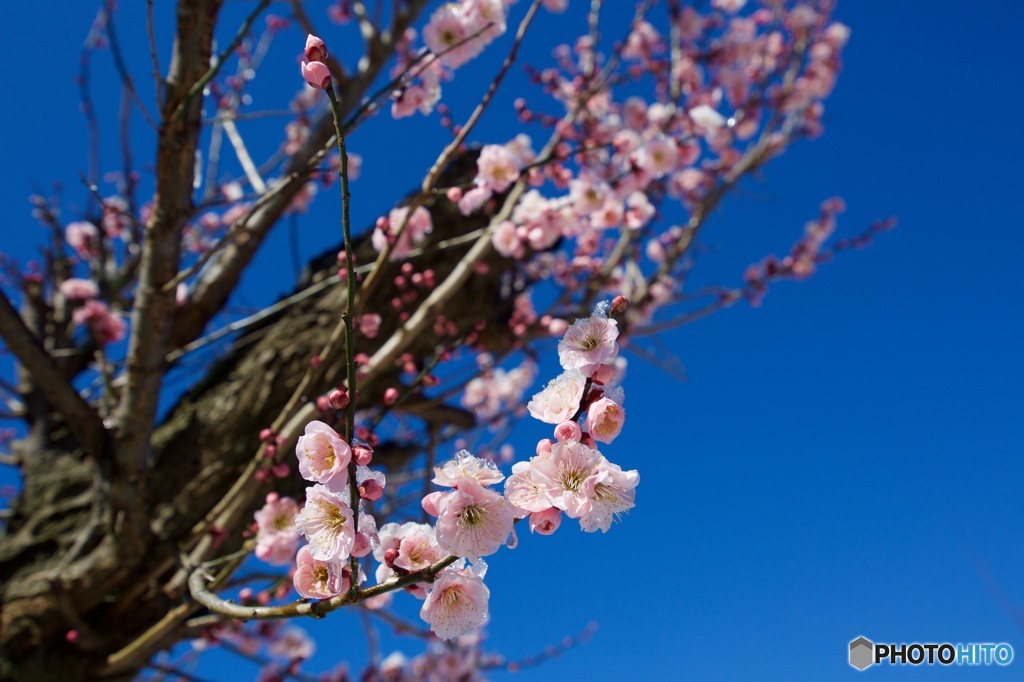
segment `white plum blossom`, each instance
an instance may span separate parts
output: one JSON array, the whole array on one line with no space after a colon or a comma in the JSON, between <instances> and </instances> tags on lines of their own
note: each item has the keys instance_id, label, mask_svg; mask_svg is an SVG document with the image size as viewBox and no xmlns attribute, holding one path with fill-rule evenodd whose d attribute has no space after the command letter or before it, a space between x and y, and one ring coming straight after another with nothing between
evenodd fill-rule
<instances>
[{"instance_id":1,"label":"white plum blossom","mask_svg":"<svg viewBox=\"0 0 1024 682\"><path fill-rule=\"evenodd\" d=\"M586 381L586 377L579 371L575 369L571 369L564 372L553 380L541 391L535 395L528 404L527 408L531 416L543 422L551 424L557 424L573 417L580 406Z\"/></svg>"}]
</instances>

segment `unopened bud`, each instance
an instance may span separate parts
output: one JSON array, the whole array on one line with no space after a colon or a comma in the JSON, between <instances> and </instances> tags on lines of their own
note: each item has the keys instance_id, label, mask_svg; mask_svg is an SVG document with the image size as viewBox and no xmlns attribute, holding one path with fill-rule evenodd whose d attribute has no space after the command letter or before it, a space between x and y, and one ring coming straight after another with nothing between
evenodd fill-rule
<instances>
[{"instance_id":1,"label":"unopened bud","mask_svg":"<svg viewBox=\"0 0 1024 682\"><path fill-rule=\"evenodd\" d=\"M371 502L379 500L383 493L383 487L375 479L368 479L358 486L359 495L364 499Z\"/></svg>"},{"instance_id":2,"label":"unopened bud","mask_svg":"<svg viewBox=\"0 0 1024 682\"><path fill-rule=\"evenodd\" d=\"M345 409L348 405L350 401L347 391L339 389L333 389L328 395L328 400L330 404L334 409L341 410Z\"/></svg>"},{"instance_id":3,"label":"unopened bud","mask_svg":"<svg viewBox=\"0 0 1024 682\"><path fill-rule=\"evenodd\" d=\"M330 70L324 63L317 61L310 61L302 64L301 69L302 74L307 83L313 87L326 90L332 87L332 80Z\"/></svg>"},{"instance_id":4,"label":"unopened bud","mask_svg":"<svg viewBox=\"0 0 1024 682\"><path fill-rule=\"evenodd\" d=\"M306 58L311 62L321 62L325 61L327 54L326 46L323 40L316 36L309 34L307 38L304 51Z\"/></svg>"},{"instance_id":5,"label":"unopened bud","mask_svg":"<svg viewBox=\"0 0 1024 682\"><path fill-rule=\"evenodd\" d=\"M368 445L357 445L352 448L352 456L357 465L362 466L366 466L372 461L373 451Z\"/></svg>"}]
</instances>

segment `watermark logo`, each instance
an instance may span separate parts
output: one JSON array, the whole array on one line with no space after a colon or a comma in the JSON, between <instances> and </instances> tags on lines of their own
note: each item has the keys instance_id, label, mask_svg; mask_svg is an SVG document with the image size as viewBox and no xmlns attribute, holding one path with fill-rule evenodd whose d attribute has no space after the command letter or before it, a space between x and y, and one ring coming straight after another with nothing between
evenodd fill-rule
<instances>
[{"instance_id":1,"label":"watermark logo","mask_svg":"<svg viewBox=\"0 0 1024 682\"><path fill-rule=\"evenodd\" d=\"M862 671L873 665L883 664L896 665L988 665L1006 666L1012 662L1014 654L1012 646L1007 643L874 643L861 635L849 643L849 665Z\"/></svg>"}]
</instances>

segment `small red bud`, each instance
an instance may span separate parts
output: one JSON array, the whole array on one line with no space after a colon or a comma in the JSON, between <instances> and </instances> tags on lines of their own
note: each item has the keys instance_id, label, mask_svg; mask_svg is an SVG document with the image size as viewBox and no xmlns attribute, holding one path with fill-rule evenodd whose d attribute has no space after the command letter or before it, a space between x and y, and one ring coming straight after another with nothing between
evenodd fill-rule
<instances>
[{"instance_id":1,"label":"small red bud","mask_svg":"<svg viewBox=\"0 0 1024 682\"><path fill-rule=\"evenodd\" d=\"M366 500L372 502L380 499L383 493L383 488L375 479L367 479L358 487L358 491L361 497Z\"/></svg>"},{"instance_id":2,"label":"small red bud","mask_svg":"<svg viewBox=\"0 0 1024 682\"><path fill-rule=\"evenodd\" d=\"M339 389L333 389L328 395L328 400L330 404L334 409L341 410L345 409L348 405L350 401L347 391Z\"/></svg>"}]
</instances>

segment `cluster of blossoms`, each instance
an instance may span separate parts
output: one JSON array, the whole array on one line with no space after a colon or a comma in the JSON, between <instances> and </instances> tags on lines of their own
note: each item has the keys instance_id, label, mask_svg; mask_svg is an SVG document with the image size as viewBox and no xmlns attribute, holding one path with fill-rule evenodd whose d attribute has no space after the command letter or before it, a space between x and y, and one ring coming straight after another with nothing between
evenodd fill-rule
<instances>
[{"instance_id":1,"label":"cluster of blossoms","mask_svg":"<svg viewBox=\"0 0 1024 682\"><path fill-rule=\"evenodd\" d=\"M681 287L682 255L716 193L785 148L797 137L821 133L822 99L830 93L849 31L828 19L828 5L769 3L748 11L745 0L714 0L705 13L688 7L671 14L672 31L661 32L639 12L617 54L624 64L619 82L601 75L606 62L589 36L555 50L558 67L534 73L534 78L564 111L546 115L517 100L519 119L552 128L553 140L539 159L528 135L481 147L472 186L447 188L446 196L468 217L521 181L529 185L505 220L489 232L494 248L531 281L549 280L569 291L596 279L601 286L624 294L570 325L549 315L538 316L525 296L516 308L517 339L537 326L561 337L557 350L563 372L533 396L526 407L531 416L553 426L553 438L540 440L530 461L515 462L507 478L491 460L463 451L433 472L436 489L420 501L433 523L386 523L377 531L373 516L349 505L353 485L365 501L380 498L384 476L365 467L370 461L325 424L312 422L297 447L300 474L312 483L302 507L282 498L270 499L258 519L257 555L275 563L295 556L294 587L303 597L323 599L359 586L365 577L353 574L349 558L374 556L378 585L400 584L423 603L419 613L439 638L454 640L487 622L489 594L484 558L516 543L515 522L525 518L532 533L554 534L565 515L587 532L607 531L616 518L634 507L639 474L609 461L598 448L619 438L625 419L617 314L634 323L649 321L656 309L672 301ZM426 59L411 28L399 39L392 108L395 118L433 111L441 96L440 84L506 30L509 1L461 0L439 6L422 31L423 42L436 59ZM467 384L462 403L481 419L498 419L520 401L536 370L531 364L508 372L490 367ZM377 251L391 250L391 259L406 259L435 229L427 209L402 207L379 219L370 239ZM751 289L781 267L797 278L810 275L832 231L840 205L829 203L780 267L770 262L747 273ZM324 41L308 37L302 74L314 89L331 88ZM609 84L649 78L657 84L651 100L633 93L619 100ZM682 221L661 231L653 229L655 219L672 210L666 199L677 199ZM564 2L545 2L549 9L563 9Z\"/></svg>"},{"instance_id":2,"label":"cluster of blossoms","mask_svg":"<svg viewBox=\"0 0 1024 682\"><path fill-rule=\"evenodd\" d=\"M591 317L579 320L569 327L558 346L559 356L564 372L533 397L528 406L529 414L542 421L555 425L555 440L545 439L538 443L536 456L529 461L516 463L505 487L506 498L517 510L517 517L529 517L531 531L549 535L560 526L562 512L579 522L584 531L607 531L615 517L633 507L639 476L636 471L625 471L607 460L596 448L596 442L610 443L619 435L624 423L623 392L617 382L614 364L618 351L617 321L607 316L607 306L603 303ZM617 298L613 309L623 311L625 301Z\"/></svg>"},{"instance_id":3,"label":"cluster of blossoms","mask_svg":"<svg viewBox=\"0 0 1024 682\"><path fill-rule=\"evenodd\" d=\"M295 560L293 583L297 592L305 598L324 599L346 592L352 585L353 577L347 561L352 557L366 557L379 543L375 518L361 509L362 500L375 501L381 497L385 483L384 475L367 467L372 458L372 449L362 442L351 448L329 425L319 421L309 423L296 445L299 473L314 484L307 489L305 503L300 510L294 499L269 495L266 504L256 515L257 531L256 556L268 563L286 565ZM360 509L350 507L351 485L355 485L360 501ZM355 481L350 481L349 466L353 461L357 464ZM301 535L309 543L295 551ZM358 575L356 585L364 578Z\"/></svg>"},{"instance_id":4,"label":"cluster of blossoms","mask_svg":"<svg viewBox=\"0 0 1024 682\"><path fill-rule=\"evenodd\" d=\"M72 308L72 320L75 325L87 327L98 343L104 344L117 342L124 338L127 326L123 317L114 311L104 302L98 299L100 292L94 281L78 278L70 278L63 281L59 288L59 292Z\"/></svg>"},{"instance_id":5,"label":"cluster of blossoms","mask_svg":"<svg viewBox=\"0 0 1024 682\"><path fill-rule=\"evenodd\" d=\"M527 359L519 366L510 370L487 367L494 360L487 353L477 359L482 371L481 375L473 378L466 385L461 401L463 406L471 410L480 420L493 420L520 404L522 396L534 381L536 374L536 364Z\"/></svg>"},{"instance_id":6,"label":"cluster of blossoms","mask_svg":"<svg viewBox=\"0 0 1024 682\"><path fill-rule=\"evenodd\" d=\"M423 572L423 581L404 581L406 591L424 601L419 614L439 638L452 640L486 623L490 593L483 580L488 567L483 559L516 544L515 520L528 517L531 531L549 535L558 528L563 512L587 531L607 531L613 519L633 506L638 474L608 462L596 448L596 441L611 443L623 426L622 389L615 384L618 328L605 303L591 316L568 327L557 348L565 374L532 398L528 409L537 418L555 424L555 441L543 439L531 461L516 463L502 493L493 488L506 478L493 461L460 450L453 459L434 469L433 483L441 488L422 498L422 509L436 519L433 525L413 522L384 524L378 531L373 516L349 505L352 484L357 487L360 500L375 501L383 494L384 476L367 468L373 451L362 442L351 446L327 424L313 420L296 445L299 473L311 483L301 510L293 499L272 494L257 515L256 556L272 564L295 564L292 583L301 597L323 600L346 592L366 578L361 574L353 577L349 558L372 555L377 562L375 578L380 585ZM519 379L519 393L534 371L530 365ZM612 309L621 312L626 304L617 299ZM356 481L349 480L351 463L355 463ZM438 562L451 562L435 573ZM309 543L299 548L301 536ZM577 386L566 393L562 386Z\"/></svg>"}]
</instances>

